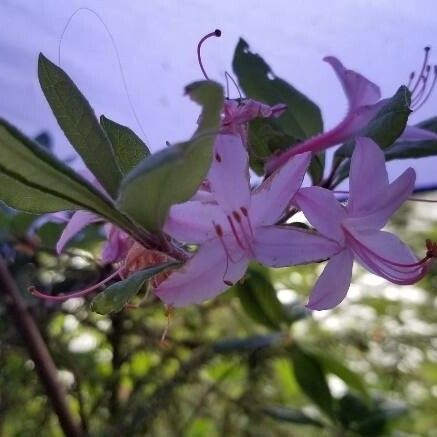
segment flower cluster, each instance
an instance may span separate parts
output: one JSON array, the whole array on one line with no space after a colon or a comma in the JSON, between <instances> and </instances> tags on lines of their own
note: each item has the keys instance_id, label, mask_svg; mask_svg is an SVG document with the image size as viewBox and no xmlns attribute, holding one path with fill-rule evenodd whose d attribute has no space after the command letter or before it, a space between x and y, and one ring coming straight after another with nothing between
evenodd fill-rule
<instances>
[{"instance_id":1,"label":"flower cluster","mask_svg":"<svg viewBox=\"0 0 437 437\"><path fill-rule=\"evenodd\" d=\"M254 261L270 267L282 267L328 261L309 298L308 307L317 311L332 308L345 299L351 280L353 262L357 262L370 272L396 284L413 284L425 276L436 253L434 242L427 242L427 254L419 260L398 237L382 229L390 218L412 194L415 186L415 171L410 167L393 181L389 182L384 151L376 142L363 134L368 126L389 103L389 99L382 99L379 87L357 72L345 68L339 60L331 56L324 58L338 77L349 102L347 114L341 122L331 130L300 141L266 158L264 179L259 183L251 179L249 126L254 119L264 119L275 124L290 108L280 101L267 103L248 98L226 99L221 109L219 128L208 136L213 136L209 169L190 198L170 205L161 228L150 233L126 228L87 208L73 213L58 242L57 249L59 254L74 236L91 223L106 222L104 229L106 238L101 257L102 263L115 265L115 272L98 284L66 296L50 296L33 289L33 294L55 300L64 300L73 296L82 296L117 278L124 281L145 269L174 260L178 263L169 270L161 271L151 280L153 293L171 308L198 303L216 296L243 279L249 262ZM347 199L338 199L330 181L309 187L305 177L315 154L340 143L350 143L354 148L346 163L349 167L349 188ZM409 85L413 100L411 106L421 106L428 97L435 83L426 88L431 68L428 64L428 48L425 61L416 81L413 74ZM397 141L436 141L437 134L429 130L404 124ZM110 199L108 192L93 176L87 176L88 182L104 198ZM289 221L299 210L303 213L309 225ZM216 30L202 39L198 47L199 62L205 77L209 81L200 58L200 46L209 36L221 36ZM161 159L147 162L148 172L167 161ZM126 180L133 180L139 173L138 166ZM204 113L199 120L199 126L204 120Z\"/></svg>"}]
</instances>

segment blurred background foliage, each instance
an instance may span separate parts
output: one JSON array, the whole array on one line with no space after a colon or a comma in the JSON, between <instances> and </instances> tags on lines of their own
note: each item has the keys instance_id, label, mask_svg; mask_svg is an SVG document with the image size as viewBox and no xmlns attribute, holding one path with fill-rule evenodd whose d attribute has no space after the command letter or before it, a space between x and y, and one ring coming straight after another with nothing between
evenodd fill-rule
<instances>
[{"instance_id":1,"label":"blurred background foliage","mask_svg":"<svg viewBox=\"0 0 437 437\"><path fill-rule=\"evenodd\" d=\"M335 310L310 313L303 306L322 265L268 270L253 264L243 282L210 303L173 311L165 341L160 340L169 323L163 305L151 296L139 302L139 308L127 308L108 317L90 312L89 301L74 298L61 305L33 298L27 290L29 284L38 285L55 294L72 291L97 280L108 273L98 263L99 248L103 239L101 229L94 227L81 234L58 259L53 246L64 225L48 221L35 230L35 216L12 211L3 207L0 216L1 253L6 260L30 312L36 321L53 356L71 408L85 435L96 436L138 435L191 437L232 435L253 436L437 436L437 294L437 265L421 283L414 286L397 287L356 267L354 283L345 302ZM26 436L43 429L46 436L63 435L58 423L1 292L0 300L0 436ZM409 202L390 225L422 255L425 238L437 238L435 209L424 203Z\"/></svg>"}]
</instances>

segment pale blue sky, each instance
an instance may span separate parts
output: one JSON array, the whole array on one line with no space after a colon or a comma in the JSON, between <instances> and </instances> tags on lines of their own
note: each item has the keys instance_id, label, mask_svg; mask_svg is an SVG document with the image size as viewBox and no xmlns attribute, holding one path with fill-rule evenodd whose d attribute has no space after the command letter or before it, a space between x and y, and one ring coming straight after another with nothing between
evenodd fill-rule
<instances>
[{"instance_id":1,"label":"pale blue sky","mask_svg":"<svg viewBox=\"0 0 437 437\"><path fill-rule=\"evenodd\" d=\"M167 139L171 142L186 138L194 129L198 110L182 94L183 86L201 77L195 54L197 41L201 36L218 27L224 32L222 38L209 41L204 50L204 62L210 77L222 82L225 69L229 71L235 45L240 35L270 63L276 74L291 82L320 105L328 129L344 115L346 103L340 87L330 68L321 59L327 55L336 55L350 68L358 70L380 85L385 96L392 94L399 85L407 80L410 71L418 67L422 59L422 48L428 44L436 48L432 58L437 64L437 3L433 0L404 0L256 1L242 0L238 2L194 0L178 1L149 1L139 0L124 2L113 0L98 1L56 0L0 0L0 116L7 118L31 136L46 128L54 135L59 152L65 157L69 152L68 146L45 102L36 80L36 63L39 50L56 62L59 37L68 19L78 7L91 7L98 13L110 29L119 49L121 61L133 102L144 129L147 141L154 150L163 147ZM130 126L140 134L127 101L116 59L108 37L99 21L90 14L80 13L75 17L65 36L62 48L62 67L66 69L89 99L95 110ZM418 184L437 183L437 157L432 159L391 165L392 173L397 174L408 164L413 164L418 171ZM437 92L412 120L418 121L437 114Z\"/></svg>"}]
</instances>

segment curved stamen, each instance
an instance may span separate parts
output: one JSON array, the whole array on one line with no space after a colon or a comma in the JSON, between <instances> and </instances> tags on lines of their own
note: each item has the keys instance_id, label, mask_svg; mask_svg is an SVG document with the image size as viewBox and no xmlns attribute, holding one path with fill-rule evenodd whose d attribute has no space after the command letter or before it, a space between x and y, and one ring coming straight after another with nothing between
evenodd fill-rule
<instances>
[{"instance_id":1,"label":"curved stamen","mask_svg":"<svg viewBox=\"0 0 437 437\"><path fill-rule=\"evenodd\" d=\"M428 249L426 256L420 260L414 263L399 263L391 260L382 256L359 241L346 227L342 225L342 228L345 233L359 248L363 249L374 257L394 270L400 273L409 273L410 270L412 273L420 268L422 269L426 263L434 257L433 252ZM400 269L398 269L395 267L407 269L407 271Z\"/></svg>"},{"instance_id":2,"label":"curved stamen","mask_svg":"<svg viewBox=\"0 0 437 437\"><path fill-rule=\"evenodd\" d=\"M415 84L414 85L410 90L411 94L413 94L419 85L421 80L421 78L425 72L426 68L428 64L428 59L429 57L430 47L428 46L424 48L424 52L425 52L424 58L421 69L417 77L418 77Z\"/></svg>"},{"instance_id":3,"label":"curved stamen","mask_svg":"<svg viewBox=\"0 0 437 437\"><path fill-rule=\"evenodd\" d=\"M429 89L425 96L420 103L416 104L415 108L413 109L417 111L419 109L425 104L431 95L436 85L437 81L437 66L434 66L433 73L433 80Z\"/></svg>"},{"instance_id":4,"label":"curved stamen","mask_svg":"<svg viewBox=\"0 0 437 437\"><path fill-rule=\"evenodd\" d=\"M50 295L45 293L38 290L34 287L29 287L29 292L33 295L37 297L52 301L57 301L61 302L67 300L71 298L75 298L82 297L86 295L91 293L100 287L108 282L116 276L120 274L122 270L121 267L98 283L79 291L75 292L65 295Z\"/></svg>"},{"instance_id":5,"label":"curved stamen","mask_svg":"<svg viewBox=\"0 0 437 437\"><path fill-rule=\"evenodd\" d=\"M415 283L424 277L427 272L427 265L423 266L423 268L419 270L417 274L408 278L403 278L399 276L396 276L391 272L384 270L383 267L390 268L383 264L382 266L376 263L372 258L369 253L364 252L360 252L359 257L368 264L373 271L379 274L387 279L392 282L401 285L410 285Z\"/></svg>"},{"instance_id":6,"label":"curved stamen","mask_svg":"<svg viewBox=\"0 0 437 437\"><path fill-rule=\"evenodd\" d=\"M231 80L235 87L239 95L239 97L242 101L243 97L241 91L237 83L233 77L226 71L225 70L225 75L227 86L228 98L229 96L228 82L228 78Z\"/></svg>"},{"instance_id":7,"label":"curved stamen","mask_svg":"<svg viewBox=\"0 0 437 437\"><path fill-rule=\"evenodd\" d=\"M220 37L221 35L221 30L217 29L213 32L209 33L202 38L199 42L197 46L197 56L199 65L202 72L206 80L210 80L203 66L200 53L201 47L204 42L211 37L215 36L216 37Z\"/></svg>"},{"instance_id":8,"label":"curved stamen","mask_svg":"<svg viewBox=\"0 0 437 437\"><path fill-rule=\"evenodd\" d=\"M413 97L411 101L411 107L412 107L416 106L421 99L425 92L427 88L427 85L430 73L431 67L429 64L426 69L425 75L421 78L422 85L420 86L419 90Z\"/></svg>"}]
</instances>

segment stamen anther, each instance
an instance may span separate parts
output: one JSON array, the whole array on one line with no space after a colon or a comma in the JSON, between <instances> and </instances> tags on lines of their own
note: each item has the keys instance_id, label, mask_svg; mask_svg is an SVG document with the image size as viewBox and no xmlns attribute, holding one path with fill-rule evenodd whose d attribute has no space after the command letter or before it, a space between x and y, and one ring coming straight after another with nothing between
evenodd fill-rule
<instances>
[{"instance_id":1,"label":"stamen anther","mask_svg":"<svg viewBox=\"0 0 437 437\"><path fill-rule=\"evenodd\" d=\"M220 37L221 35L221 29L217 29L213 32L209 33L202 38L199 42L197 46L197 52L198 62L202 72L206 80L210 80L203 66L200 53L201 47L204 42L211 37Z\"/></svg>"}]
</instances>

